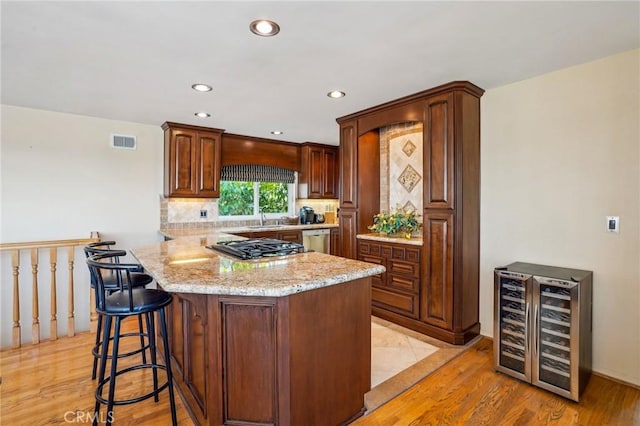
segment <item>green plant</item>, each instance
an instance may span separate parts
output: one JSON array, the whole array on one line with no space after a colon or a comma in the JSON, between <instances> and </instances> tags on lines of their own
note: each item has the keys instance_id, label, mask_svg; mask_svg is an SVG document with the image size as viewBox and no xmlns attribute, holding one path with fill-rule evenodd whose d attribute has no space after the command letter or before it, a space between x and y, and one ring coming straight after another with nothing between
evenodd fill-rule
<instances>
[{"instance_id":1,"label":"green plant","mask_svg":"<svg viewBox=\"0 0 640 426\"><path fill-rule=\"evenodd\" d=\"M392 214L385 211L376 214L373 218L373 225L369 226L368 229L377 232L389 234L401 234L407 238L410 238L412 233L420 228L422 224L418 220L419 215L414 210L404 210L402 207L398 206Z\"/></svg>"}]
</instances>

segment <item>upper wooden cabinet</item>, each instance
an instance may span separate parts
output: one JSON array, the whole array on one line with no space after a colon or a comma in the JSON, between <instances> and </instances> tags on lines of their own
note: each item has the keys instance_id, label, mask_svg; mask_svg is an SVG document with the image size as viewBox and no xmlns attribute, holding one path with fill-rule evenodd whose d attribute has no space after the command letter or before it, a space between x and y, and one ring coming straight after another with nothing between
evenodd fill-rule
<instances>
[{"instance_id":1,"label":"upper wooden cabinet","mask_svg":"<svg viewBox=\"0 0 640 426\"><path fill-rule=\"evenodd\" d=\"M334 146L315 144L307 142L301 145L299 184L299 198L322 199L338 198L338 148Z\"/></svg>"},{"instance_id":2,"label":"upper wooden cabinet","mask_svg":"<svg viewBox=\"0 0 640 426\"><path fill-rule=\"evenodd\" d=\"M189 197L218 198L220 191L221 135L224 130L179 124L167 122L161 125L165 133L164 138L164 154L165 158L164 177L164 196L169 197Z\"/></svg>"}]
</instances>

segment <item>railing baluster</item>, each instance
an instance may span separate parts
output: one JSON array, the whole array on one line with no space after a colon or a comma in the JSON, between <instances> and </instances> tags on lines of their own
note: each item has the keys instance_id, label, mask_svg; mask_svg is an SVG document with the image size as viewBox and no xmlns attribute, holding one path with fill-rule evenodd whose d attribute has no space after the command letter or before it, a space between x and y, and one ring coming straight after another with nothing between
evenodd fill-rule
<instances>
[{"instance_id":1,"label":"railing baluster","mask_svg":"<svg viewBox=\"0 0 640 426\"><path fill-rule=\"evenodd\" d=\"M20 250L16 250L12 252L13 285L13 324L12 347L17 348L21 346L21 338L20 315L19 290L19 276L20 254Z\"/></svg>"},{"instance_id":2,"label":"railing baluster","mask_svg":"<svg viewBox=\"0 0 640 426\"><path fill-rule=\"evenodd\" d=\"M76 247L99 241L101 241L98 232L92 232L91 237L86 239L76 239L7 243L0 243L0 253L6 252L11 255L13 282L13 318L11 348L19 348L22 344L21 315L20 308L20 282L19 277L21 257L28 249L30 256L32 271L32 343L37 344L41 343L39 309L39 282L38 278L40 249L49 249L50 275L50 340L59 339L57 319L58 315L57 306L57 287L58 249L67 250L68 260L68 319L67 336L75 336L75 311L74 266ZM95 309L94 292L91 291L89 330L95 330L97 316ZM23 283L23 293L28 284ZM9 332L4 327L2 332ZM46 286L46 279L42 284Z\"/></svg>"},{"instance_id":3,"label":"railing baluster","mask_svg":"<svg viewBox=\"0 0 640 426\"><path fill-rule=\"evenodd\" d=\"M50 340L57 340L58 336L57 333L57 299L56 276L57 254L57 248L53 247L49 249L50 253L51 282L51 302L50 309L51 313L50 336Z\"/></svg>"},{"instance_id":4,"label":"railing baluster","mask_svg":"<svg viewBox=\"0 0 640 426\"><path fill-rule=\"evenodd\" d=\"M38 268L38 249L34 247L31 251L32 277L32 315L33 319L32 326L32 343L36 344L40 343L39 311L38 296L38 280L37 276Z\"/></svg>"},{"instance_id":5,"label":"railing baluster","mask_svg":"<svg viewBox=\"0 0 640 426\"><path fill-rule=\"evenodd\" d=\"M74 251L74 247L68 247L68 274L69 278L68 299L68 336L75 336L74 308L74 281L73 277Z\"/></svg>"}]
</instances>

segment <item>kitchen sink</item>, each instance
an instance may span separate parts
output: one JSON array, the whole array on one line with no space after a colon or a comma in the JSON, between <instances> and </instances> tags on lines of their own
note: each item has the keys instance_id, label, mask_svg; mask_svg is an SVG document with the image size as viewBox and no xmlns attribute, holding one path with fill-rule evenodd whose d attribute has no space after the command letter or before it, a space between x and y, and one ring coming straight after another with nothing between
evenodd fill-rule
<instances>
[{"instance_id":1,"label":"kitchen sink","mask_svg":"<svg viewBox=\"0 0 640 426\"><path fill-rule=\"evenodd\" d=\"M279 228L283 227L286 225L278 224L276 225L257 225L247 226L247 228L252 229L262 229Z\"/></svg>"}]
</instances>

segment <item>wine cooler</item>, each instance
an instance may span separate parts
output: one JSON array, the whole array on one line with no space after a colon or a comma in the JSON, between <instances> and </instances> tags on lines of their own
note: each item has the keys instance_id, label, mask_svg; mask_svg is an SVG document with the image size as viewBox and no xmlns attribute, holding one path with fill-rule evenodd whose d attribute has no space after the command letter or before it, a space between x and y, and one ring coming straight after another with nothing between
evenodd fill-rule
<instances>
[{"instance_id":1,"label":"wine cooler","mask_svg":"<svg viewBox=\"0 0 640 426\"><path fill-rule=\"evenodd\" d=\"M588 271L518 262L495 269L494 363L496 370L576 401L589 380L591 372L592 350L592 272Z\"/></svg>"}]
</instances>

